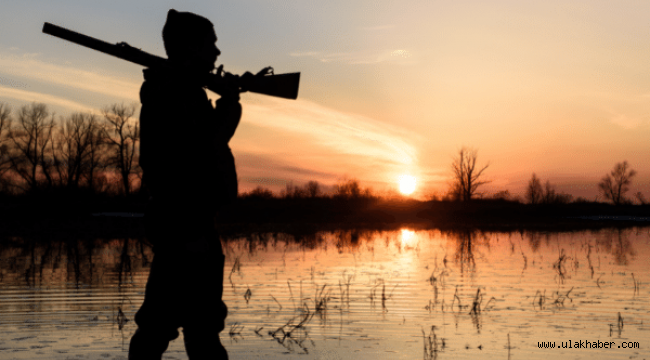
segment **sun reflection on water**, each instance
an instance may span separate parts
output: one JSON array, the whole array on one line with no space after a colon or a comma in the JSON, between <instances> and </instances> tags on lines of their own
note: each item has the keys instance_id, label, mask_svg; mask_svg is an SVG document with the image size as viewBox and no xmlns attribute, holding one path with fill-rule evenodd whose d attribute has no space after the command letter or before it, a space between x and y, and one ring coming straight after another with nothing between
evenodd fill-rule
<instances>
[{"instance_id":1,"label":"sun reflection on water","mask_svg":"<svg viewBox=\"0 0 650 360\"><path fill-rule=\"evenodd\" d=\"M408 247L414 247L416 239L415 232L411 230L405 229L401 229L401 234L400 239L401 241L401 245L403 248Z\"/></svg>"}]
</instances>

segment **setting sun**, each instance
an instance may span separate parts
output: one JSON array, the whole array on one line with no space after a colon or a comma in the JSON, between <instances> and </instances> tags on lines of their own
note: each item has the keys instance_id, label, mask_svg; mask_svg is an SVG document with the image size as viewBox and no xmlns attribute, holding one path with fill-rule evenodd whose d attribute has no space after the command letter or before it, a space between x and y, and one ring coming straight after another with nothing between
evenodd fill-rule
<instances>
[{"instance_id":1,"label":"setting sun","mask_svg":"<svg viewBox=\"0 0 650 360\"><path fill-rule=\"evenodd\" d=\"M399 188L400 192L406 195L409 195L414 192L416 185L416 179L414 176L406 175L401 175L399 178Z\"/></svg>"}]
</instances>

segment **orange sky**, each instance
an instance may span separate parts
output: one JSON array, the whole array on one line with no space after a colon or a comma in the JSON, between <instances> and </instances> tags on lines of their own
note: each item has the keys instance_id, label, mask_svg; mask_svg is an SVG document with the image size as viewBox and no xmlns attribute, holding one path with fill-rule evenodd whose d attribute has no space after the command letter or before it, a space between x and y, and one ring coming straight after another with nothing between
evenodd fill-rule
<instances>
[{"instance_id":1,"label":"orange sky","mask_svg":"<svg viewBox=\"0 0 650 360\"><path fill-rule=\"evenodd\" d=\"M478 148L479 164L491 163L485 175L493 182L484 188L487 193L508 189L512 194L521 194L532 172L556 185L558 190L592 199L597 196L597 181L618 163L626 159L638 173L631 192L641 191L649 198L650 77L646 65L650 55L650 3L635 1L548 1L535 3L512 1L357 1L249 1L245 2L151 1L90 4L61 0L56 6L44 1L11 3L0 16L0 101L17 106L39 100L60 114L97 109L115 102L137 102L142 77L139 67L40 33L44 20L111 42L124 41L157 55L164 55L160 34L168 8L198 12L214 21L222 54L217 62L236 74L272 65L277 72L302 72L299 100L291 101L250 94L243 95L244 118L231 145L236 156L242 191L260 185L279 191L288 181L298 185L313 179L330 186L343 178L356 178L377 190L396 189L398 176L408 174L417 177L417 197L447 190L451 157L463 146Z\"/></svg>"}]
</instances>

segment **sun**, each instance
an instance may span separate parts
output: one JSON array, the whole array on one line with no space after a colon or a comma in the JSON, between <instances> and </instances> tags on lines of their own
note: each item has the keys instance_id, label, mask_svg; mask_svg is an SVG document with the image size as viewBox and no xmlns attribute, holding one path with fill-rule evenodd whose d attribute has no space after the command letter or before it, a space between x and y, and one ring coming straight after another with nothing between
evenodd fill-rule
<instances>
[{"instance_id":1,"label":"sun","mask_svg":"<svg viewBox=\"0 0 650 360\"><path fill-rule=\"evenodd\" d=\"M398 180L399 182L399 190L402 194L406 195L410 195L411 194L415 191L416 185L416 179L414 176L406 175L401 175Z\"/></svg>"}]
</instances>

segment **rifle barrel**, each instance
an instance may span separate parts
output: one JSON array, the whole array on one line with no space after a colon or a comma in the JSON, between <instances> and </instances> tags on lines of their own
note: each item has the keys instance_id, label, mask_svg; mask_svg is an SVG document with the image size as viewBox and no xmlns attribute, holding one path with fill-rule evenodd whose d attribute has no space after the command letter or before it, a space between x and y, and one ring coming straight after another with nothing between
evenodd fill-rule
<instances>
[{"instance_id":1,"label":"rifle barrel","mask_svg":"<svg viewBox=\"0 0 650 360\"><path fill-rule=\"evenodd\" d=\"M43 26L42 32L95 50L141 65L147 67L166 64L166 59L145 52L135 48L125 43L115 44L111 44L101 40L75 32L53 24L45 22Z\"/></svg>"},{"instance_id":2,"label":"rifle barrel","mask_svg":"<svg viewBox=\"0 0 650 360\"><path fill-rule=\"evenodd\" d=\"M155 67L163 67L168 66L168 60L133 47L124 42L113 44L46 22L43 26L42 32L116 57L125 60L135 63L148 68ZM248 91L290 99L297 99L300 76L300 73L289 73L287 74L278 74L257 78ZM223 81L221 77L212 73L206 75L206 83L208 83L208 89L219 94L220 82Z\"/></svg>"}]
</instances>

